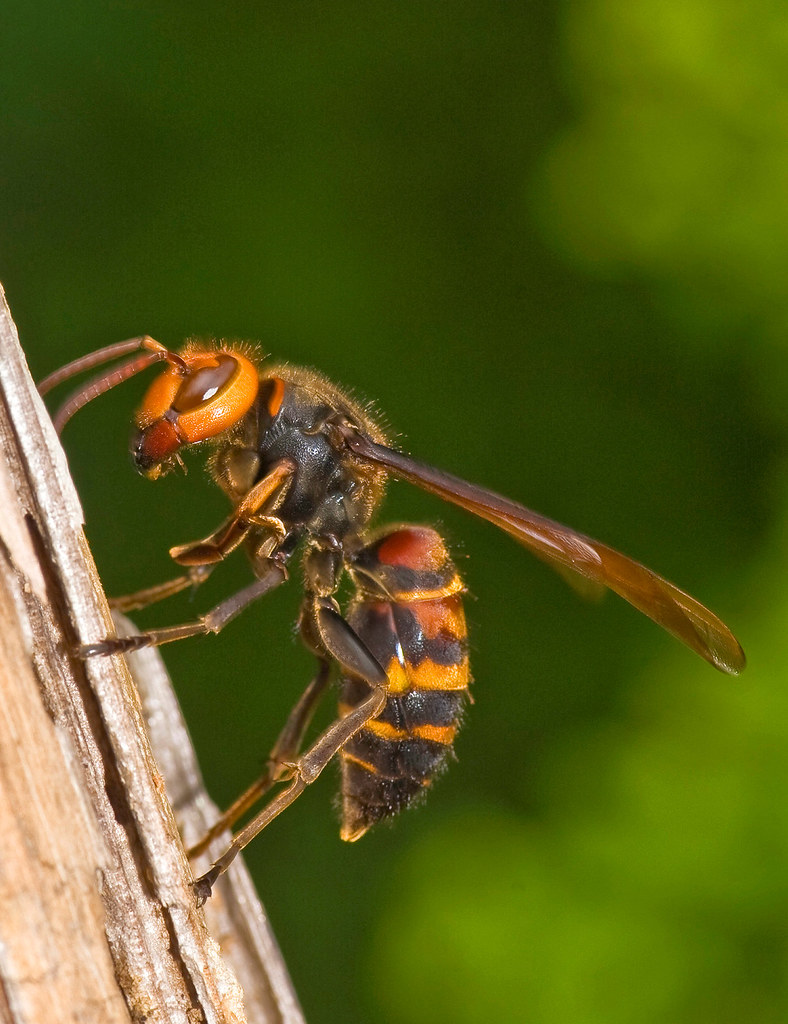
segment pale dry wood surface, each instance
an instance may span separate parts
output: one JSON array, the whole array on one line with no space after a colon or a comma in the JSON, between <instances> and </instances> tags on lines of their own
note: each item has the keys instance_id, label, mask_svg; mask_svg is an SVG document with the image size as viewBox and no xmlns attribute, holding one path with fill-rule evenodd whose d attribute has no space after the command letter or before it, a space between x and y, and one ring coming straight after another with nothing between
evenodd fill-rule
<instances>
[{"instance_id":1,"label":"pale dry wood surface","mask_svg":"<svg viewBox=\"0 0 788 1024\"><path fill-rule=\"evenodd\" d=\"M84 663L72 656L73 645L95 640L113 631L106 603L82 530L82 516L61 449L27 371L7 305L0 288L0 782L0 1020L10 1024L147 1022L151 1024L243 1024L303 1024L301 1011L266 918L240 859L216 890L204 914L193 899L190 870L164 786L176 806L188 842L194 840L215 812L205 796L190 744L161 662L156 652L140 652L134 670L150 720L158 767L145 729L140 701L123 657L96 658Z\"/></svg>"}]
</instances>

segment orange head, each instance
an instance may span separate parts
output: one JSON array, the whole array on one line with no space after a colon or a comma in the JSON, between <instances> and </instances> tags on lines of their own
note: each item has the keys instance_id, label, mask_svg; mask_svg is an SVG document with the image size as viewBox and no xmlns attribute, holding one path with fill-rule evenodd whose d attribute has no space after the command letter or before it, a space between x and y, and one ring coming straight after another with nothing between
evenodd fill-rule
<instances>
[{"instance_id":1,"label":"orange head","mask_svg":"<svg viewBox=\"0 0 788 1024\"><path fill-rule=\"evenodd\" d=\"M173 467L182 447L213 439L239 422L252 407L258 392L259 380L257 368L251 360L237 351L207 350L187 351L173 359L164 371L152 382L135 416L136 431L132 441L132 452L137 470L154 480Z\"/></svg>"}]
</instances>

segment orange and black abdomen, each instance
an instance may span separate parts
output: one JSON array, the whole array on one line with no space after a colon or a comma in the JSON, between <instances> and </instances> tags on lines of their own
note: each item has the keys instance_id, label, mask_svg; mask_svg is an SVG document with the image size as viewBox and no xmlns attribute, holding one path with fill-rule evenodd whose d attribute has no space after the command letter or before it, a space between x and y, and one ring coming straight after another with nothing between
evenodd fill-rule
<instances>
[{"instance_id":1,"label":"orange and black abdomen","mask_svg":"<svg viewBox=\"0 0 788 1024\"><path fill-rule=\"evenodd\" d=\"M347 743L341 752L342 790L342 838L352 842L378 821L396 814L424 792L452 752L452 746L468 696L469 675L465 618L462 603L464 587L439 535L431 528L402 526L382 532L353 559L350 568L359 591L349 610L348 621L387 672L390 687L384 710ZM344 714L361 703L371 692L363 680L345 676L341 682L340 713Z\"/></svg>"}]
</instances>

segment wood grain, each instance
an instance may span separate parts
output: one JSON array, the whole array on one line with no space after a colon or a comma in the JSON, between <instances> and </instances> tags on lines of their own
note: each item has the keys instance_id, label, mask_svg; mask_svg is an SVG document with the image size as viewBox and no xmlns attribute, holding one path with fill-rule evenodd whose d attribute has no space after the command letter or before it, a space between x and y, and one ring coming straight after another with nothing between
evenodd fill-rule
<instances>
[{"instance_id":1,"label":"wood grain","mask_svg":"<svg viewBox=\"0 0 788 1024\"><path fill-rule=\"evenodd\" d=\"M123 657L77 660L73 646L110 634L114 628L82 528L82 514L58 440L29 375L5 299L0 288L0 766L0 1020L16 1024L137 1022L301 1024L303 1019L273 936L241 862L208 904L213 936L192 894L190 868L145 727L138 693ZM213 815L160 658L144 651L135 669L139 680L152 680L146 692L147 710L158 719L157 754L183 812L185 828L194 831Z\"/></svg>"}]
</instances>

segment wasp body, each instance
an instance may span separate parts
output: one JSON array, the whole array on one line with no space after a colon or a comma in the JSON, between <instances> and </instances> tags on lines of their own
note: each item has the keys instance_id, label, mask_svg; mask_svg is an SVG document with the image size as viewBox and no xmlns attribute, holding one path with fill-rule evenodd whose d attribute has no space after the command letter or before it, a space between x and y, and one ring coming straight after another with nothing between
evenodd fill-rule
<instances>
[{"instance_id":1,"label":"wasp body","mask_svg":"<svg viewBox=\"0 0 788 1024\"><path fill-rule=\"evenodd\" d=\"M387 674L387 702L378 716L366 723L340 750L342 769L342 839L357 840L374 822L400 811L427 787L450 753L466 701L469 676L465 622L462 604L463 584L438 534L427 527L400 526L383 532L355 556L349 566L358 590L348 613L348 622ZM362 679L345 674L341 684L340 714L361 705L369 690Z\"/></svg>"},{"instance_id":2,"label":"wasp body","mask_svg":"<svg viewBox=\"0 0 788 1024\"><path fill-rule=\"evenodd\" d=\"M40 384L42 393L79 372L135 352L132 358L91 381L68 400L54 419L58 429L86 402L157 361L168 364L150 386L137 413L131 451L138 470L153 480L180 464L182 449L207 442L212 475L233 504L230 517L207 538L171 549L171 557L188 571L175 579L113 602L122 611L143 606L199 583L238 546L245 546L256 580L195 622L122 638L107 638L80 648L83 657L104 655L220 630L236 613L286 580L294 553L302 552L304 593L299 622L301 637L318 659L317 674L293 710L271 752L265 773L222 817L196 851L230 825L277 782L288 782L240 833L197 886L202 897L240 849L301 793L338 754L342 773L342 838L355 841L379 820L394 815L424 792L449 756L467 698L469 676L462 582L439 535L429 527L402 524L373 531L371 524L390 476L404 479L497 525L563 574L582 577L586 585L611 588L718 668L735 674L744 667L744 654L732 633L711 611L657 574L607 546L537 514L515 502L426 465L391 448L377 418L319 374L285 365L265 366L243 346L191 344L177 354L145 336L102 349L59 370ZM314 709L334 670L340 681L340 717L304 751L304 738ZM344 613L338 601L339 587L348 574L355 593Z\"/></svg>"}]
</instances>

